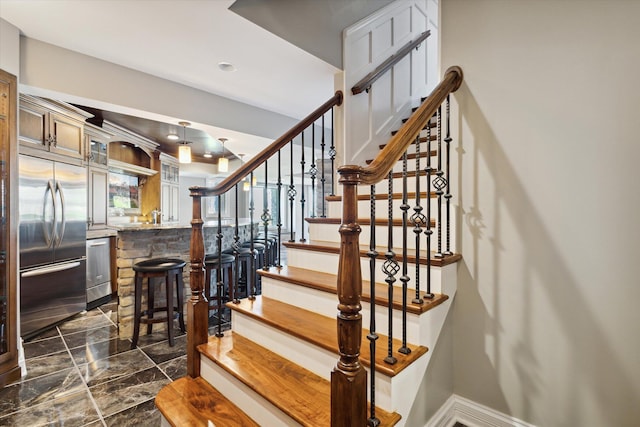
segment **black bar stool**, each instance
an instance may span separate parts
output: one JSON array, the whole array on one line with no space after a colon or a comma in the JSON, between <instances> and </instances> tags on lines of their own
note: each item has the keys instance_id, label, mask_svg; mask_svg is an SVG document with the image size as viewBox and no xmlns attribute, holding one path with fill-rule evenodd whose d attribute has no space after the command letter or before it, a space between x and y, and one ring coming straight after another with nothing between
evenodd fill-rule
<instances>
[{"instance_id":1,"label":"black bar stool","mask_svg":"<svg viewBox=\"0 0 640 427\"><path fill-rule=\"evenodd\" d=\"M237 276L238 284L238 295L235 294L236 288L232 285L230 289L230 297L233 302L238 299L247 297L252 286L255 281L256 250L252 252L250 248L240 247L237 257L238 265L236 266L238 274ZM224 252L232 256L236 256L232 248ZM251 271L252 261L254 266L254 272Z\"/></svg>"},{"instance_id":2,"label":"black bar stool","mask_svg":"<svg viewBox=\"0 0 640 427\"><path fill-rule=\"evenodd\" d=\"M258 270L263 268L264 264L265 249L265 244L253 241L253 247L256 254L254 266L254 279L256 284L257 292L260 295L261 285L261 276L257 272ZM244 242L242 245L243 248L251 248L251 242Z\"/></svg>"},{"instance_id":3,"label":"black bar stool","mask_svg":"<svg viewBox=\"0 0 640 427\"><path fill-rule=\"evenodd\" d=\"M134 282L135 286L134 327L131 349L136 348L139 336L140 323L147 323L147 334L151 334L153 323L167 322L168 337L170 346L174 345L173 321L177 313L181 331L185 333L185 327L183 313L183 268L187 263L181 259L163 258L155 258L136 263L132 266L135 273ZM154 299L155 289L154 278L164 278L166 301L166 306L160 307L155 307ZM147 278L147 309L142 312L142 284L144 278ZM166 311L166 317L154 318L154 312ZM173 290L171 283L172 279L175 284L177 306L174 305Z\"/></svg>"},{"instance_id":4,"label":"black bar stool","mask_svg":"<svg viewBox=\"0 0 640 427\"><path fill-rule=\"evenodd\" d=\"M221 307L218 307L217 299L216 297L218 291L216 287L216 296L211 295L211 277L217 277L217 272L220 268L223 286L221 298L224 303L228 300L226 295L230 295L229 290L233 283L233 278L235 262L234 256L223 253L219 259L218 254L211 254L205 255L204 266L205 264L205 295L209 302L209 310L213 309L218 310L219 314L217 315L221 316Z\"/></svg>"}]
</instances>

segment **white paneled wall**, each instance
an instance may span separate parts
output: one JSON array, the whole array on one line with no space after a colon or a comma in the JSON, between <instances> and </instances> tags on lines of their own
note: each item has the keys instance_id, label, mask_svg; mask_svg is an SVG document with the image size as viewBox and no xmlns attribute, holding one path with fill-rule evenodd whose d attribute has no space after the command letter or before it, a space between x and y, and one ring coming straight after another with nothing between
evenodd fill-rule
<instances>
[{"instance_id":1,"label":"white paneled wall","mask_svg":"<svg viewBox=\"0 0 640 427\"><path fill-rule=\"evenodd\" d=\"M341 150L346 163L362 164L366 159L373 158L379 146L389 139L392 131L400 127L402 119L408 116L412 107L418 105L420 98L426 96L438 81L438 2L434 0L399 0L382 9L373 15L346 29L343 34L344 70L342 82L345 94L344 119L347 124ZM430 37L373 84L369 92L351 95L351 87L397 51L427 30L431 31Z\"/></svg>"}]
</instances>

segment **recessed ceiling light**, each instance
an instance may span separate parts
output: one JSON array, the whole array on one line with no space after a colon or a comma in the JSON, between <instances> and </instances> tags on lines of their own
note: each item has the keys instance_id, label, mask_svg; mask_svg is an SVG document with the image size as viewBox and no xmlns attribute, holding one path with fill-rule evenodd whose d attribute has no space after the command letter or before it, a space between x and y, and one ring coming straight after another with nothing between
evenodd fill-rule
<instances>
[{"instance_id":1,"label":"recessed ceiling light","mask_svg":"<svg viewBox=\"0 0 640 427\"><path fill-rule=\"evenodd\" d=\"M206 158L212 158L212 154L208 152L205 152L203 156Z\"/></svg>"},{"instance_id":2,"label":"recessed ceiling light","mask_svg":"<svg viewBox=\"0 0 640 427\"><path fill-rule=\"evenodd\" d=\"M236 71L236 67L232 64L224 61L217 64L220 70L228 72Z\"/></svg>"},{"instance_id":3,"label":"recessed ceiling light","mask_svg":"<svg viewBox=\"0 0 640 427\"><path fill-rule=\"evenodd\" d=\"M167 134L167 139L171 140L173 141L178 140L180 139L178 135L176 134L169 134L168 136Z\"/></svg>"}]
</instances>

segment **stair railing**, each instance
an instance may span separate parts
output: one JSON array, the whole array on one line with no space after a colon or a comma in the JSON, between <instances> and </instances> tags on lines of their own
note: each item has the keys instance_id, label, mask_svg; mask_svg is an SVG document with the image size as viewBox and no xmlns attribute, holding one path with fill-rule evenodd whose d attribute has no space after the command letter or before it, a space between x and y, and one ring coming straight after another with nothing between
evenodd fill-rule
<instances>
[{"instance_id":1,"label":"stair railing","mask_svg":"<svg viewBox=\"0 0 640 427\"><path fill-rule=\"evenodd\" d=\"M338 168L339 180L343 187L343 204L342 223L340 227L341 243L337 281L338 307L337 324L339 359L331 375L332 427L343 427L361 425L378 426L379 422L375 414L375 351L378 338L375 319L375 282L376 260L383 259L382 268L388 288L389 317L387 354L383 363L394 364L399 356L412 351L407 347L406 328L407 296L409 282L406 228L408 224L409 205L407 183L408 148L415 143L416 151L410 155L416 159L416 179L415 206L410 219L416 235L416 256L415 295L412 304L423 304L425 299L434 299L430 283L430 267L432 262L431 239L430 199L435 197L437 208L437 249L433 255L444 265L444 258L452 255L450 244L450 216L449 149L451 141L449 119L449 95L460 87L463 77L462 68L455 66L448 69L440 83L384 147L368 166L348 165ZM362 317L361 312L362 280L360 260L357 185L370 185L371 239L368 254L370 261L370 325L368 337L371 351L369 400L371 409L367 415L367 375L360 361L360 350L362 334ZM399 208L402 216L402 269L399 265L393 242L393 169L398 160L402 160L402 202ZM388 214L387 244L380 254L376 248L375 217L376 185L388 178ZM401 268L402 296L402 344L398 350L393 348L393 284ZM421 295L419 270L421 264L426 264L426 292ZM421 179L426 190L427 216L422 213L420 186ZM426 142L427 167L421 168L420 142ZM432 141L436 142L437 168L431 168ZM445 147L442 148L442 114L445 114ZM420 251L421 234L426 236L426 251ZM445 248L441 248L443 228L445 233ZM426 137L419 136L424 129ZM442 215L443 202L446 214ZM426 258L423 262L420 258L421 254Z\"/></svg>"},{"instance_id":2,"label":"stair railing","mask_svg":"<svg viewBox=\"0 0 640 427\"><path fill-rule=\"evenodd\" d=\"M312 192L315 200L315 181L318 177L317 158L314 152L311 165L305 170L303 138L305 134L315 136L319 121L322 127L321 155L322 171L319 179L322 184L323 200L327 178L324 172L325 150L325 116L330 114L333 129L333 108L342 104L343 94L339 90L332 97L250 160L243 164L215 187L191 187L192 211L190 250L190 280L191 296L187 304L187 373L192 377L200 376L200 357L196 347L207 342L209 331L209 295L205 295L205 249L202 213L202 198L215 197L217 201L217 221L216 250L218 267L222 266L222 257L224 246L230 247L230 253L235 256L236 273L234 283L228 285L231 302L238 303L239 283L238 264L242 241L239 235L239 215L237 203L241 182L247 177L250 188L248 215L250 223L249 250L252 255L256 239L264 245L264 268L271 266L281 267L280 248L282 237L281 190L283 186L282 154L289 144L291 155L291 167L287 172L292 176L287 193L293 211L297 191L293 177L310 174L313 179ZM234 234L225 241L222 226L222 196L233 189L236 199L236 205L234 209ZM215 336L223 336L222 325L223 289L222 270L217 267L215 282L218 313L214 330ZM277 196L275 212L271 212L267 200L269 180L269 166L277 162ZM248 298L253 298L261 291L256 287L255 273L253 261L250 270L245 273ZM256 185L263 185L263 200L262 213L254 204L253 190ZM294 142L302 146L300 168L293 168ZM332 135L328 159L331 163L331 172L334 168L335 152ZM273 243L269 232L269 225L275 226L277 234ZM330 194L334 193L334 176L328 178L331 186ZM295 226L292 215L289 227L293 237ZM305 217L304 189L300 207ZM264 177L264 183L254 183L254 177ZM254 212L258 209L259 218L254 218ZM254 231L261 229L261 234L254 235ZM323 201L322 209L323 215L325 210Z\"/></svg>"}]
</instances>

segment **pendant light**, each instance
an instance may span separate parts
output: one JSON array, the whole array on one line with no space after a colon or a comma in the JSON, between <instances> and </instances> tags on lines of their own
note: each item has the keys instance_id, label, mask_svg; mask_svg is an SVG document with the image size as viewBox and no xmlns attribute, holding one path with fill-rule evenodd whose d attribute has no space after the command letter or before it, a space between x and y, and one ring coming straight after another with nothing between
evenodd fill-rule
<instances>
[{"instance_id":1,"label":"pendant light","mask_svg":"<svg viewBox=\"0 0 640 427\"><path fill-rule=\"evenodd\" d=\"M220 138L218 139L222 144L222 152L221 156L218 160L218 172L228 172L228 167L229 163L228 159L223 155L225 155L224 144L227 140L227 138Z\"/></svg>"},{"instance_id":2,"label":"pendant light","mask_svg":"<svg viewBox=\"0 0 640 427\"><path fill-rule=\"evenodd\" d=\"M178 123L183 127L183 140L177 144L179 144L178 153L179 163L184 164L191 163L191 149L189 143L186 139L186 127L191 125L189 122L182 121Z\"/></svg>"}]
</instances>

